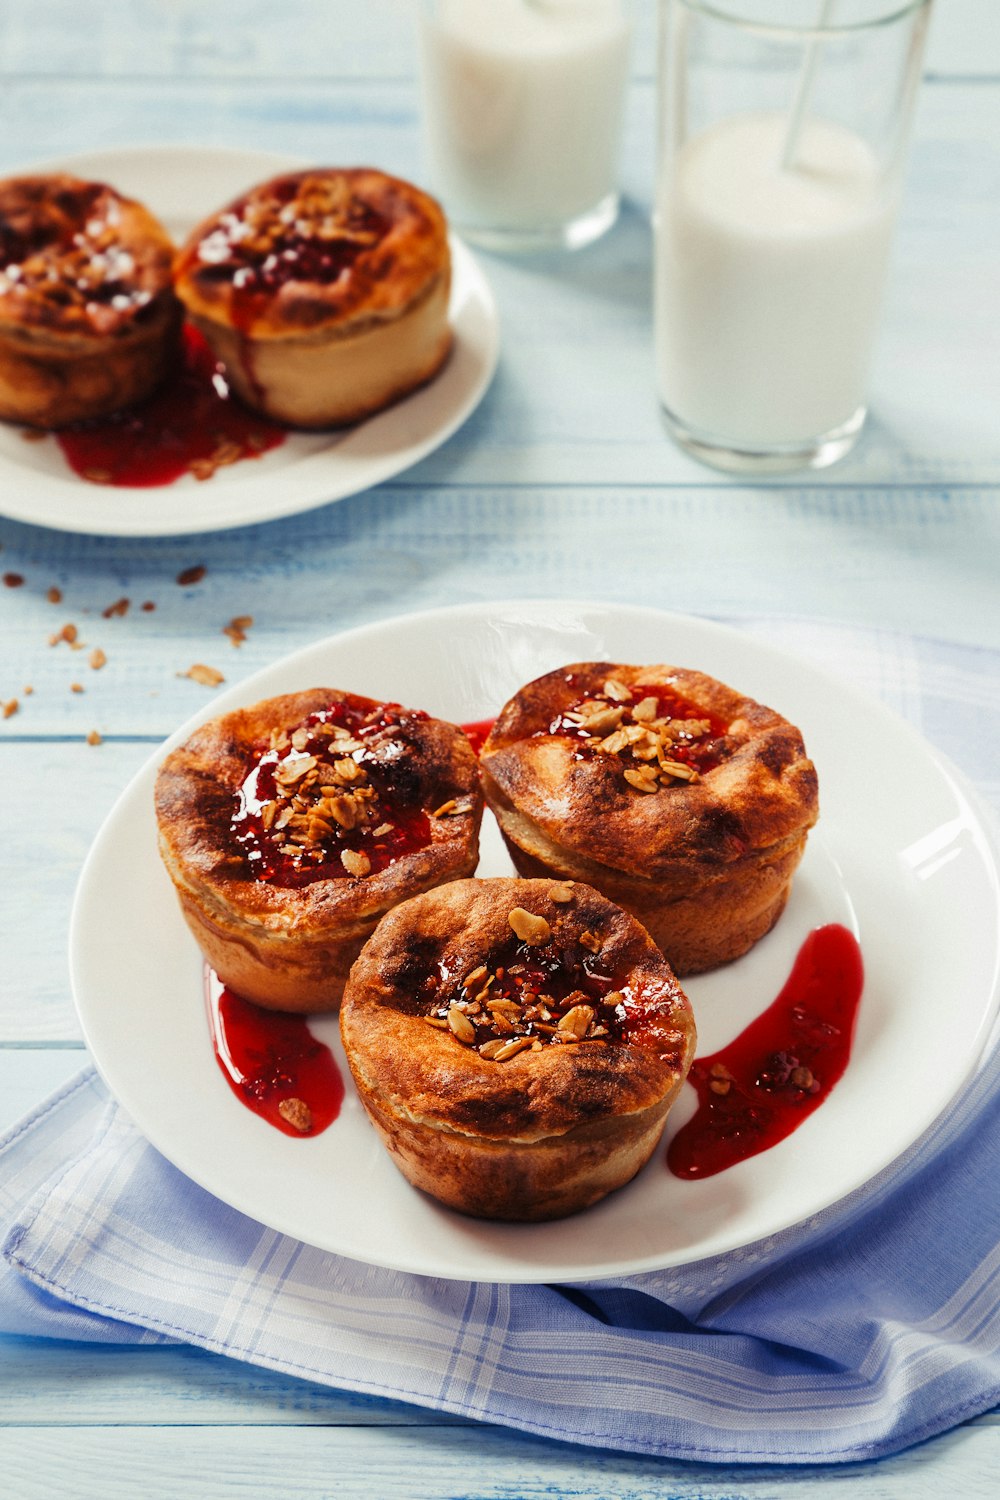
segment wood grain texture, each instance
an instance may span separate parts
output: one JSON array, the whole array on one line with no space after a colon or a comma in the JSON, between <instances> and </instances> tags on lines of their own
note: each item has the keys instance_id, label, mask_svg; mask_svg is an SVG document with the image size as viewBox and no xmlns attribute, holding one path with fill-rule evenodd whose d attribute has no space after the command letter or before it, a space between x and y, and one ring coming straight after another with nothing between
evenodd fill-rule
<instances>
[{"instance_id":1,"label":"wood grain texture","mask_svg":"<svg viewBox=\"0 0 1000 1500\"><path fill-rule=\"evenodd\" d=\"M162 1500L199 1496L281 1495L283 1500L334 1495L339 1500L440 1500L444 1496L481 1500L738 1500L826 1500L844 1493L864 1494L870 1500L923 1500L935 1493L933 1474L946 1464L961 1500L993 1500L1000 1430L993 1426L968 1426L902 1456L870 1466L795 1469L732 1467L635 1458L521 1438L490 1427L438 1429L393 1426L381 1428L236 1428L186 1427L182 1433L155 1427L88 1429L10 1429L0 1434L0 1456L11 1491L20 1500L50 1500L54 1494L72 1494L75 1500L102 1500L121 1491Z\"/></svg>"}]
</instances>

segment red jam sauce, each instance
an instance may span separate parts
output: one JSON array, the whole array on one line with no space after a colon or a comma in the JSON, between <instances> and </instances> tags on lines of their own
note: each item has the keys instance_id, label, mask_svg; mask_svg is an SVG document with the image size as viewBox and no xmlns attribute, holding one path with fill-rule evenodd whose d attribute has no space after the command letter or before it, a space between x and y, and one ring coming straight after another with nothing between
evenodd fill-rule
<instances>
[{"instance_id":1,"label":"red jam sauce","mask_svg":"<svg viewBox=\"0 0 1000 1500\"><path fill-rule=\"evenodd\" d=\"M392 782L386 768L386 736L428 718L424 712L351 698L310 715L281 745L259 751L243 783L230 827L233 839L245 858L252 879L297 888L321 879L348 879L379 872L396 860L431 843L431 821L426 811L406 797L405 757L395 760Z\"/></svg>"},{"instance_id":2,"label":"red jam sauce","mask_svg":"<svg viewBox=\"0 0 1000 1500\"><path fill-rule=\"evenodd\" d=\"M187 473L207 479L220 467L248 458L255 458L285 442L286 429L246 409L231 394L224 372L200 334L190 326L184 327L182 357L177 369L151 397L135 406L103 418L72 424L55 435L72 471L90 482L119 486L152 487L170 484Z\"/></svg>"},{"instance_id":3,"label":"red jam sauce","mask_svg":"<svg viewBox=\"0 0 1000 1500\"><path fill-rule=\"evenodd\" d=\"M460 726L463 730L477 755L481 753L483 747L495 722L495 717L467 723Z\"/></svg>"},{"instance_id":4,"label":"red jam sauce","mask_svg":"<svg viewBox=\"0 0 1000 1500\"><path fill-rule=\"evenodd\" d=\"M695 1061L689 1076L699 1098L696 1114L681 1128L669 1146L666 1164L677 1177L690 1180L711 1176L772 1147L790 1135L825 1100L847 1067L863 983L863 963L855 936L839 924L817 927L805 940L786 983L775 1001L723 1050Z\"/></svg>"},{"instance_id":5,"label":"red jam sauce","mask_svg":"<svg viewBox=\"0 0 1000 1500\"><path fill-rule=\"evenodd\" d=\"M337 1118L344 1095L343 1081L330 1049L311 1034L304 1016L272 1011L253 1005L223 986L213 971L206 967L206 996L212 1040L217 1061L233 1092L248 1108L287 1135L295 1137L319 1135Z\"/></svg>"},{"instance_id":6,"label":"red jam sauce","mask_svg":"<svg viewBox=\"0 0 1000 1500\"><path fill-rule=\"evenodd\" d=\"M599 753L618 753L607 747L607 741L619 729L625 730L638 725L655 728L668 724L669 759L700 773L709 772L728 755L725 740L729 726L725 721L680 694L671 683L643 684L630 688L610 678L614 692L609 692L607 683L600 691L590 692L576 674L568 673L565 679L569 687L579 692L540 734L558 735L578 741L577 759L589 758ZM594 705L607 711L606 722L593 720ZM645 717L636 718L634 711L641 703L646 705L641 712Z\"/></svg>"},{"instance_id":7,"label":"red jam sauce","mask_svg":"<svg viewBox=\"0 0 1000 1500\"><path fill-rule=\"evenodd\" d=\"M681 1039L672 1023L674 994L651 983L639 991L606 972L600 953L587 945L587 934L564 939L555 934L545 945L512 942L489 954L470 973L456 974L443 965L427 978L417 996L428 1020L442 1029L451 1029L467 1046L495 1051L497 1043L520 1042L523 1049L551 1044L605 1045L611 1043L661 1047L664 1060L677 1064Z\"/></svg>"}]
</instances>

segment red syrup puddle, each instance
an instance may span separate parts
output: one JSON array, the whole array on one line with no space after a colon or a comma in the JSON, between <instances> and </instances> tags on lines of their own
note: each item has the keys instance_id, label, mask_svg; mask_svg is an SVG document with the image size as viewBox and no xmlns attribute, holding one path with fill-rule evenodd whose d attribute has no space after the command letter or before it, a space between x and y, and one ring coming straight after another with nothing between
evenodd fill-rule
<instances>
[{"instance_id":1,"label":"red syrup puddle","mask_svg":"<svg viewBox=\"0 0 1000 1500\"><path fill-rule=\"evenodd\" d=\"M495 722L494 717L482 720L466 723L460 726L470 741L475 752L479 755Z\"/></svg>"},{"instance_id":2,"label":"red syrup puddle","mask_svg":"<svg viewBox=\"0 0 1000 1500\"><path fill-rule=\"evenodd\" d=\"M698 1097L698 1111L680 1130L668 1148L667 1165L673 1174L687 1181L712 1176L781 1142L822 1104L844 1072L849 1060L858 1006L863 987L863 966L860 948L851 932L837 923L816 928L804 941L787 981L776 1000L727 1047L695 1062L689 1075Z\"/></svg>"},{"instance_id":3,"label":"red syrup puddle","mask_svg":"<svg viewBox=\"0 0 1000 1500\"><path fill-rule=\"evenodd\" d=\"M235 1095L252 1111L284 1133L294 1137L315 1136L327 1129L338 1116L344 1095L343 1081L330 1049L310 1033L305 1016L267 1010L250 1003L223 986L217 975L206 966L206 998L214 1051L220 1067ZM300 1108L286 1106L290 1115L308 1127L300 1128L279 1111L283 1100L304 1103L309 1115L308 1123Z\"/></svg>"},{"instance_id":4,"label":"red syrup puddle","mask_svg":"<svg viewBox=\"0 0 1000 1500\"><path fill-rule=\"evenodd\" d=\"M184 327L182 356L176 369L150 398L135 406L101 419L73 424L54 434L73 472L91 482L117 486L152 487L168 485L189 472L207 479L220 465L258 456L284 443L287 429L245 409L231 394L224 372L200 334L188 325Z\"/></svg>"}]
</instances>

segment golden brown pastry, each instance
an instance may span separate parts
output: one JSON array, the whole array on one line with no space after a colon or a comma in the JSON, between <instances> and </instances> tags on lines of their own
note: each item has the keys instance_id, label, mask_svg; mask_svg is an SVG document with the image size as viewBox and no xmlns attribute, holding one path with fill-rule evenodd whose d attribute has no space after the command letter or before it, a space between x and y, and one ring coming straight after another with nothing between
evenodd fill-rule
<instances>
[{"instance_id":1,"label":"golden brown pastry","mask_svg":"<svg viewBox=\"0 0 1000 1500\"><path fill-rule=\"evenodd\" d=\"M437 203L417 187L374 169L314 169L266 181L197 227L178 256L176 286L190 316L221 359L238 394L250 406L279 421L305 429L356 423L428 381L442 366L452 344L449 325L450 257L445 217Z\"/></svg>"},{"instance_id":2,"label":"golden brown pastry","mask_svg":"<svg viewBox=\"0 0 1000 1500\"><path fill-rule=\"evenodd\" d=\"M775 712L703 673L666 665L638 666L589 661L560 668L523 687L503 708L481 753L484 789L518 871L525 876L547 874L587 881L639 918L680 976L704 971L742 955L775 924L785 905L793 876L818 813L817 777L798 730Z\"/></svg>"},{"instance_id":3,"label":"golden brown pastry","mask_svg":"<svg viewBox=\"0 0 1000 1500\"><path fill-rule=\"evenodd\" d=\"M582 1210L632 1179L653 1152L694 1056L695 1028L690 1006L668 964L636 921L587 886L542 880L492 879L456 882L405 902L383 919L352 969L341 1011L341 1037L360 1098L398 1167L409 1181L449 1206L476 1217L525 1221L552 1219Z\"/></svg>"},{"instance_id":4,"label":"golden brown pastry","mask_svg":"<svg viewBox=\"0 0 1000 1500\"><path fill-rule=\"evenodd\" d=\"M383 914L406 897L471 873L477 863L482 801L474 753L461 729L417 711L334 690L320 688L274 698L211 720L168 757L158 774L155 796L161 854L175 886L185 918L206 957L226 985L260 1006L310 1013L337 1007L351 963Z\"/></svg>"},{"instance_id":5,"label":"golden brown pastry","mask_svg":"<svg viewBox=\"0 0 1000 1500\"><path fill-rule=\"evenodd\" d=\"M43 428L56 428L81 419L99 417L139 401L153 390L176 359L181 312L172 290L173 245L166 232L145 207L101 183L83 181L64 173L11 178L0 182L0 418Z\"/></svg>"}]
</instances>

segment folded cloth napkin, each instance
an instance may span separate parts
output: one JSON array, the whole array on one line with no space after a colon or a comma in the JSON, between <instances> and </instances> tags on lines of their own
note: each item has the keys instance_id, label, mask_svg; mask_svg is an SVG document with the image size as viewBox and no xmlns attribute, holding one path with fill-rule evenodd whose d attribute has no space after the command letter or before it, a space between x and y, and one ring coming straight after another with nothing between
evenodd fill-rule
<instances>
[{"instance_id":1,"label":"folded cloth napkin","mask_svg":"<svg viewBox=\"0 0 1000 1500\"><path fill-rule=\"evenodd\" d=\"M186 1342L328 1385L397 1398L555 1438L643 1453L713 1461L822 1462L880 1457L937 1433L1000 1402L1000 1047L995 1040L960 1099L903 1158L850 1198L802 1224L742 1250L674 1270L579 1286L509 1286L436 1280L369 1267L313 1249L251 1221L196 1187L148 1145L89 1068L0 1141L0 1223L7 1232L0 1275L0 1330L106 1342ZM796 626L797 646L877 688L960 761L989 801L996 799L1000 654L954 646Z\"/></svg>"}]
</instances>

